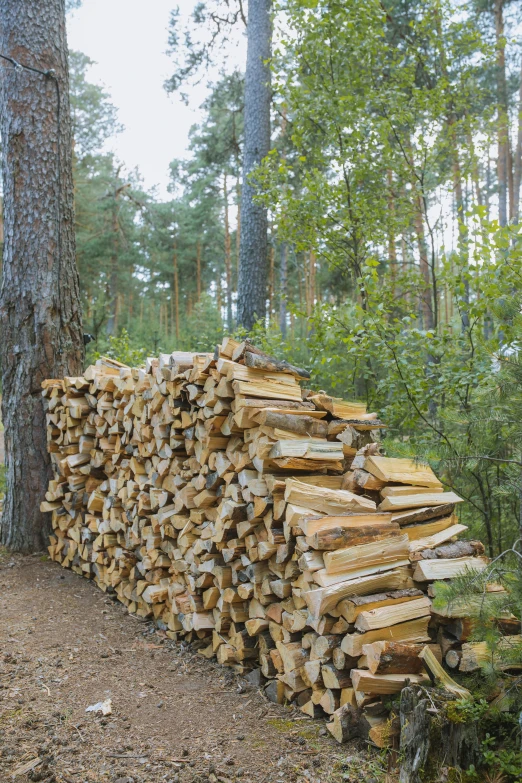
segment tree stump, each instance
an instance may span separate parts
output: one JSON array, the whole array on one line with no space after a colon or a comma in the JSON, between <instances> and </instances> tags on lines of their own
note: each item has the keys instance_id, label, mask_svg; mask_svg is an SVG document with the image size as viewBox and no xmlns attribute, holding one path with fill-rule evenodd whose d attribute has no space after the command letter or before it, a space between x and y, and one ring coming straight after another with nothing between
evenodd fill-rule
<instances>
[{"instance_id":1,"label":"tree stump","mask_svg":"<svg viewBox=\"0 0 522 783\"><path fill-rule=\"evenodd\" d=\"M399 777L399 783L421 783L420 773L427 759L430 746L430 718L426 710L429 705L428 699L421 699L413 688L407 687L402 690L400 708L400 724L401 730L400 737L401 763Z\"/></svg>"},{"instance_id":2,"label":"tree stump","mask_svg":"<svg viewBox=\"0 0 522 783\"><path fill-rule=\"evenodd\" d=\"M469 768L472 765L477 765L480 756L477 723L476 721L465 723L457 723L445 721L442 727L441 734L441 761L443 760L445 765L452 767L459 767L464 770Z\"/></svg>"}]
</instances>

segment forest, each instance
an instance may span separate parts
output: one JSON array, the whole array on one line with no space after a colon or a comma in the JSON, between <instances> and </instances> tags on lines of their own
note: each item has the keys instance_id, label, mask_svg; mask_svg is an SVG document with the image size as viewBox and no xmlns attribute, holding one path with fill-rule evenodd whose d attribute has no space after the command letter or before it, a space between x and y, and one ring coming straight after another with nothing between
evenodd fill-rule
<instances>
[{"instance_id":1,"label":"forest","mask_svg":"<svg viewBox=\"0 0 522 783\"><path fill-rule=\"evenodd\" d=\"M519 631L522 593L522 10L517 0L255 0L205 0L195 3L188 17L173 6L165 35L171 70L162 89L189 102L196 87L206 88L199 121L190 128L188 154L171 158L167 200L114 152L123 126L109 92L90 76L93 62L84 52L64 49L50 71L42 58L28 75L26 49L20 66L8 32L18 26L12 0L0 0L0 52L6 72L1 100L4 262L0 270L0 345L7 466L0 465L0 499L6 491L0 539L9 548L26 552L42 549L49 530L37 509L50 475L50 461L40 464L47 445L43 410L35 400L43 379L77 376L102 357L134 368L161 354L216 351L216 361L228 361L227 337L241 361L251 344L261 356L276 357L300 379L299 368L310 370L309 387L378 413L386 455L431 466L444 491L464 499L457 518L493 562L486 578L468 572L440 588L437 600L482 595L492 578L510 597L495 611L480 604L469 640L488 644L488 664L473 683L474 703L458 707L455 724L484 720L488 733L480 738L480 770L463 762L459 780L509 782L522 777L520 730L522 715L521 641L503 657L501 640ZM55 86L59 111L41 119L35 150L50 132L58 157L58 194L45 191L44 181L55 178L56 165L41 153L38 186L19 208L50 231L47 252L60 257L58 271L33 307L35 323L44 324L33 353L32 315L15 314L17 297L25 304L23 274L34 293L40 284L25 261L16 273L17 248L28 247L27 259L39 255L32 244L30 222L17 221L17 182L27 182L30 161L18 153L16 110L36 111ZM509 708L491 717L487 706L504 670L509 670ZM38 0L66 41L60 14L73 12L81 1ZM22 330L27 362L18 369L17 329ZM43 87L34 104L26 85L37 75ZM55 296L66 315L59 323L47 300ZM246 60L239 67L233 55L239 41ZM23 91L13 81L25 67ZM400 780L421 783L413 772ZM57 229L48 228L57 209Z\"/></svg>"}]
</instances>

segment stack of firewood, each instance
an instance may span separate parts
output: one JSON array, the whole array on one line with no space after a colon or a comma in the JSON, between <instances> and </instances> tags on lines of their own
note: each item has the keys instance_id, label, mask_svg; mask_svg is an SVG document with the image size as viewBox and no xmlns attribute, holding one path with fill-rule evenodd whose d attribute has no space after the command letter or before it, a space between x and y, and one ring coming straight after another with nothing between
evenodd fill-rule
<instances>
[{"instance_id":1,"label":"stack of firewood","mask_svg":"<svg viewBox=\"0 0 522 783\"><path fill-rule=\"evenodd\" d=\"M432 583L488 565L480 541L456 541L466 529L453 512L461 498L445 490L430 468L408 460L383 457L379 435L384 425L360 403L350 403L302 387L308 372L268 356L251 345L226 338L214 354L173 353L148 361L145 369L133 369L104 358L79 377L43 382L49 446L56 472L41 508L52 513L53 534L49 548L51 558L113 592L133 613L154 619L169 637L197 641L203 653L244 672L254 669L271 700L295 702L309 716L332 715L331 732L341 741L359 731L369 731L376 744L386 744L386 714L380 697L400 691L406 681L426 681L426 670L440 669L443 652L458 657L467 636L451 635L457 621L449 608L435 616L431 609Z\"/></svg>"}]
</instances>

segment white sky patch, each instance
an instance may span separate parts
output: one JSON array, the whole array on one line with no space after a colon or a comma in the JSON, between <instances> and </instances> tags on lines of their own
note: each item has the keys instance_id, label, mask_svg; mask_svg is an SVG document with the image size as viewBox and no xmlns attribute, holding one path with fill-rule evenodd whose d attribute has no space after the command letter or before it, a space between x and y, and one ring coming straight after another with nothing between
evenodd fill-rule
<instances>
[{"instance_id":1,"label":"white sky patch","mask_svg":"<svg viewBox=\"0 0 522 783\"><path fill-rule=\"evenodd\" d=\"M118 110L118 119L125 127L124 131L108 143L108 147L128 169L139 168L146 188L157 186L157 195L164 200L170 197L167 191L169 163L172 159L186 157L190 127L201 120L200 106L206 95L204 83L190 90L190 105L186 107L177 95L168 95L162 84L173 72L173 62L166 54L170 11L179 3L183 16L189 16L195 4L195 0L84 0L82 7L68 16L68 45L72 49L81 51L97 63L88 71L88 80L103 85ZM218 69L211 75L214 80L219 77Z\"/></svg>"}]
</instances>

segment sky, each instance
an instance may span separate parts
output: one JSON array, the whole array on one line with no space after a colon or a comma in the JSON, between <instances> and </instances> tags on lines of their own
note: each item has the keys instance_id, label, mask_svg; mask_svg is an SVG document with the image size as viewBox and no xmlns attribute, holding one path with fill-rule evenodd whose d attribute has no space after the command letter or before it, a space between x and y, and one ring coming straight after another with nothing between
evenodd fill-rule
<instances>
[{"instance_id":1,"label":"sky","mask_svg":"<svg viewBox=\"0 0 522 783\"><path fill-rule=\"evenodd\" d=\"M172 61L166 54L169 16L173 7L179 3L182 14L189 15L196 0L83 0L82 7L68 15L68 43L70 48L81 51L95 61L88 74L89 81L103 85L119 112L119 120L126 129L107 145L129 169L139 168L147 188L156 186L159 198L168 198L168 167L171 160L187 155L189 128L201 117L199 107L205 96L205 88L201 86L192 91L190 105L186 107L178 96L166 94L162 83L173 71Z\"/></svg>"}]
</instances>

